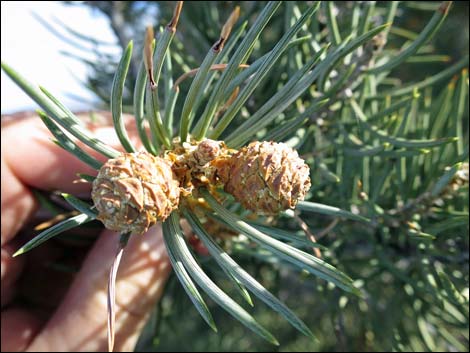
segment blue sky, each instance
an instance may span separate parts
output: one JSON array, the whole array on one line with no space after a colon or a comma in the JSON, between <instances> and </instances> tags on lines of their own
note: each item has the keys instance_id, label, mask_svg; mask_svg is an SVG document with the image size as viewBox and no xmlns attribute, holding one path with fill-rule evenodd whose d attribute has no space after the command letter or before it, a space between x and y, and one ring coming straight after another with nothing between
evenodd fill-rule
<instances>
[{"instance_id":1,"label":"blue sky","mask_svg":"<svg viewBox=\"0 0 470 353\"><path fill-rule=\"evenodd\" d=\"M67 34L53 19L57 18L82 34L95 36L99 35L99 39L109 42L116 42L113 34L109 28L105 18L81 6L66 6L58 2L48 1L1 1L1 60L7 63L26 77L32 82L43 86L55 95L71 109L84 109L84 105L66 96L69 92L89 100L94 100L92 94L82 87L77 79L85 79L87 69L83 64L60 53L61 49L77 53L77 49L58 38L50 32L33 16L33 12L61 32ZM1 77L1 114L18 111L37 109L35 103L24 93L2 72ZM109 50L116 52L116 47Z\"/></svg>"}]
</instances>

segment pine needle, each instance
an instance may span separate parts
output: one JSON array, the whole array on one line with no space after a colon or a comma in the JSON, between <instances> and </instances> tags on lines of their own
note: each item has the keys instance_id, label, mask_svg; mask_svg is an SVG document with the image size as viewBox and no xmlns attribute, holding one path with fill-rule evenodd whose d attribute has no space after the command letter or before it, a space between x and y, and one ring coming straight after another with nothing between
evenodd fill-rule
<instances>
[{"instance_id":1,"label":"pine needle","mask_svg":"<svg viewBox=\"0 0 470 353\"><path fill-rule=\"evenodd\" d=\"M117 252L110 270L108 284L107 302L108 310L107 330L108 342L108 351L111 352L113 351L115 338L115 289L117 273L122 256L130 236L129 232L125 234L122 234L119 243Z\"/></svg>"}]
</instances>

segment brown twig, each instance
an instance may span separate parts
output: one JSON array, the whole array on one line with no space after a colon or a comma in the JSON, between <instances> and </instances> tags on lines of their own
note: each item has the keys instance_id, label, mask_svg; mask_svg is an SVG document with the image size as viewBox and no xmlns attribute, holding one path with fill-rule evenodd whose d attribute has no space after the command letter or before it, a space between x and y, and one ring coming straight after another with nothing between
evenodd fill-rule
<instances>
[{"instance_id":1,"label":"brown twig","mask_svg":"<svg viewBox=\"0 0 470 353\"><path fill-rule=\"evenodd\" d=\"M321 231L322 232L317 233L317 239L320 239L330 232L339 222L339 219L337 218L335 218L326 228Z\"/></svg>"},{"instance_id":2,"label":"brown twig","mask_svg":"<svg viewBox=\"0 0 470 353\"><path fill-rule=\"evenodd\" d=\"M315 237L311 231L309 229L307 224L302 220L298 214L298 211L294 211L294 218L307 236L313 243L317 243L317 241ZM315 247L311 247L316 257L321 258L322 258L322 255L320 249Z\"/></svg>"},{"instance_id":3,"label":"brown twig","mask_svg":"<svg viewBox=\"0 0 470 353\"><path fill-rule=\"evenodd\" d=\"M181 83L183 81L187 78L193 76L198 73L199 68L195 68L181 75L175 82L172 89L176 89ZM211 66L210 70L215 71L213 70L220 71L224 70L227 66L227 64L216 64ZM251 65L245 64L241 64L240 66L239 64L239 68L247 68Z\"/></svg>"},{"instance_id":4,"label":"brown twig","mask_svg":"<svg viewBox=\"0 0 470 353\"><path fill-rule=\"evenodd\" d=\"M221 114L226 111L235 100L238 96L238 94L240 90L239 86L237 86L232 93L228 99L225 103L216 113L213 120L213 124L217 124L216 123Z\"/></svg>"},{"instance_id":5,"label":"brown twig","mask_svg":"<svg viewBox=\"0 0 470 353\"><path fill-rule=\"evenodd\" d=\"M50 219L35 226L34 230L37 231L43 230L52 226L69 217L74 216L79 214L80 213L74 210L73 211L61 214L59 214Z\"/></svg>"}]
</instances>

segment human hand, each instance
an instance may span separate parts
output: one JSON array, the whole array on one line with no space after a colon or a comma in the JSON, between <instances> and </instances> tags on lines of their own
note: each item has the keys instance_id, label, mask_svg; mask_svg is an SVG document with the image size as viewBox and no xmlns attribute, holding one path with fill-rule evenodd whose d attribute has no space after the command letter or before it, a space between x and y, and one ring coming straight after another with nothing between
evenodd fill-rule
<instances>
[{"instance_id":1,"label":"human hand","mask_svg":"<svg viewBox=\"0 0 470 353\"><path fill-rule=\"evenodd\" d=\"M102 232L83 260L80 271L74 275L73 280L63 297L55 303L55 309L49 314L38 305L19 301L25 286L28 290L28 282L20 288L19 283L28 275L41 274L40 292L55 300L59 285L52 271L44 266L45 255L62 251L48 242L26 254L14 258L10 257L22 244L16 235L37 210L37 204L29 187L45 190L57 190L74 194L90 191L90 185L72 183L77 179L76 173L94 174L92 170L73 156L60 148L50 141L51 135L37 117L2 119L1 147L1 247L1 351L105 351L107 347L107 285L109 270L119 242L119 234L106 230ZM145 235L131 237L123 255L116 283L116 324L115 351L129 351L133 349L141 331L162 291L171 268L166 254L162 236L161 225L153 226ZM112 127L100 127L95 130L96 136L117 148L119 144ZM129 135L135 136L134 143L138 144L137 134L132 131L133 124L129 124Z\"/></svg>"}]
</instances>

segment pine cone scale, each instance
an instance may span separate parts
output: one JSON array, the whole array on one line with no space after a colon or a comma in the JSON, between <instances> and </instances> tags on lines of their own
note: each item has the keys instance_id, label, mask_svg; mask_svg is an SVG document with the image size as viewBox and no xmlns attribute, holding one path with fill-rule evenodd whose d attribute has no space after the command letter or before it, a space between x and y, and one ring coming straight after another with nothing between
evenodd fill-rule
<instances>
[{"instance_id":1,"label":"pine cone scale","mask_svg":"<svg viewBox=\"0 0 470 353\"><path fill-rule=\"evenodd\" d=\"M135 178L124 178L126 179L115 180L115 184L119 193L121 197L129 197L129 201L133 203L140 211L144 205L144 201L143 188L141 183Z\"/></svg>"}]
</instances>

